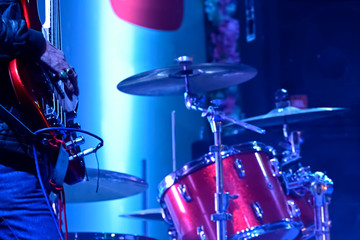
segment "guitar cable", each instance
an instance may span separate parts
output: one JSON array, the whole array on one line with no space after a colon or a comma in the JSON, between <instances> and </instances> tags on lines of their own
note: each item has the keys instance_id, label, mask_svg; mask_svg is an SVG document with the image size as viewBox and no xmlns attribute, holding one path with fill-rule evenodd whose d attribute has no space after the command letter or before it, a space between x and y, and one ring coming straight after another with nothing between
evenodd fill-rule
<instances>
[{"instance_id":1,"label":"guitar cable","mask_svg":"<svg viewBox=\"0 0 360 240\"><path fill-rule=\"evenodd\" d=\"M37 155L35 144L32 144L35 164L37 175L43 194L45 198L46 204L49 210L59 235L59 240L65 240L61 228L61 210L65 211L64 212L64 216L65 234L66 240L68 240L68 234L66 214L65 205L65 193L63 188L59 189L59 215L58 220L55 215L54 211L51 206L50 201L43 183L40 171L40 168L38 160ZM98 166L99 166L98 158L96 153L98 149L100 149L103 145L103 139L96 135L87 131L79 129L72 128L58 127L48 127L50 128L45 128L37 130L34 134L37 135L44 132L49 132L57 130L60 131L76 132L80 132L86 134L95 138L99 140L100 142L96 147L92 149L91 153L95 153ZM99 185L99 178L97 183ZM97 188L98 191L98 185Z\"/></svg>"},{"instance_id":2,"label":"guitar cable","mask_svg":"<svg viewBox=\"0 0 360 240\"><path fill-rule=\"evenodd\" d=\"M33 148L35 163L37 174L42 191L45 198L45 200L49 210L50 210L50 213L55 225L59 235L59 239L62 240L64 240L60 227L58 226L57 219L53 210L51 206L50 201L47 195L45 188L43 184L42 178L40 173L40 169L37 157L35 144L32 144Z\"/></svg>"}]
</instances>

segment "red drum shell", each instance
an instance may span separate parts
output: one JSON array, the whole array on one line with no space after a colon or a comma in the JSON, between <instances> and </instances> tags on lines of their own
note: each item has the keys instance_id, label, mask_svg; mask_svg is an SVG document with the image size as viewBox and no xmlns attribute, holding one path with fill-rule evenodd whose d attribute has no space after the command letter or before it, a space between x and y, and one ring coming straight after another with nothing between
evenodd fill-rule
<instances>
[{"instance_id":1,"label":"red drum shell","mask_svg":"<svg viewBox=\"0 0 360 240\"><path fill-rule=\"evenodd\" d=\"M289 195L287 197L288 200L293 200L300 212L300 216L297 220L302 222L303 223L303 227L301 230L301 239L305 240L310 238L314 236L314 212L313 197L310 191L306 191L303 195L299 195L293 191L291 191Z\"/></svg>"},{"instance_id":2,"label":"red drum shell","mask_svg":"<svg viewBox=\"0 0 360 240\"><path fill-rule=\"evenodd\" d=\"M227 212L232 213L232 220L227 222L227 235L234 239L250 238L265 239L281 239L285 236L289 239L293 239L299 234L298 223L291 220L286 198L278 179L275 175L270 160L273 156L266 145L255 142L233 146L231 151L223 153L223 173L224 191L239 197L231 201ZM160 202L165 204L180 239L199 239L198 232L202 228L207 239L216 239L216 224L211 219L211 215L215 213L214 200L216 189L216 177L214 159L212 155L208 154L201 159L184 166L181 170L168 176L176 175L178 179L173 179L173 183L162 183L164 190L160 192ZM186 192L191 197L191 201L186 201L178 189L180 185L186 186ZM245 177L240 177L234 166L238 160L245 171ZM252 206L258 203L263 213L262 218L257 217Z\"/></svg>"}]
</instances>

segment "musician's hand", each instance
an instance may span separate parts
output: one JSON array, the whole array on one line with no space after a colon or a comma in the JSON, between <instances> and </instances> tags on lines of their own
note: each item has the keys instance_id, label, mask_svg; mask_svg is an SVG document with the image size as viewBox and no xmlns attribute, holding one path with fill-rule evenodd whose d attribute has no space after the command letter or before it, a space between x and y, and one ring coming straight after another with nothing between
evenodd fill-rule
<instances>
[{"instance_id":1,"label":"musician's hand","mask_svg":"<svg viewBox=\"0 0 360 240\"><path fill-rule=\"evenodd\" d=\"M54 47L50 42L46 41L46 48L45 52L41 55L41 61L47 65L55 74L57 74L64 83L64 90L71 100L73 95L78 96L79 92L77 80L77 74L73 68L69 64L66 60L64 53L60 50Z\"/></svg>"}]
</instances>

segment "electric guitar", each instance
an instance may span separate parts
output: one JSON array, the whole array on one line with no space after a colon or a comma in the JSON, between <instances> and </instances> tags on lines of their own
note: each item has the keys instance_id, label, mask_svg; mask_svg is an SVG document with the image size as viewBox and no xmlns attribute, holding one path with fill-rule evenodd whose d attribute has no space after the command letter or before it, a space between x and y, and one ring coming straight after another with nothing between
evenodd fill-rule
<instances>
[{"instance_id":1,"label":"electric guitar","mask_svg":"<svg viewBox=\"0 0 360 240\"><path fill-rule=\"evenodd\" d=\"M21 109L31 120L26 122L30 129L34 131L39 129L53 127L62 127L73 128L77 127L74 121L78 103L78 97L74 95L69 97L64 90L64 85L59 76L51 71L45 66L39 62L35 62L19 58L12 60L9 64L9 73L13 88L18 100ZM45 30L47 40L61 50L59 0L46 0L46 19L43 27L38 15L37 0L19 0L22 7L25 20L29 28L39 31ZM66 172L65 183L70 184L74 184L83 180L85 176L85 167L83 158L77 157L70 161ZM77 138L74 132L60 131L51 131L52 137L66 143L66 149L70 156L75 156L80 150L76 143Z\"/></svg>"}]
</instances>

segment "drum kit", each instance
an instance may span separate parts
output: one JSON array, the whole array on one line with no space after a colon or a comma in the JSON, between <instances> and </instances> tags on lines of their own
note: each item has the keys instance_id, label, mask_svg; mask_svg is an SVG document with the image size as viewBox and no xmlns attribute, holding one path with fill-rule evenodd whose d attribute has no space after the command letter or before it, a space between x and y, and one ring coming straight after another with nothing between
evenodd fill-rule
<instances>
[{"instance_id":1,"label":"drum kit","mask_svg":"<svg viewBox=\"0 0 360 240\"><path fill-rule=\"evenodd\" d=\"M191 161L168 175L159 183L158 190L159 209L148 209L121 216L140 218L147 220L164 220L168 225L170 239L233 240L248 239L271 240L298 240L303 239L330 240L330 221L328 208L333 190L333 181L321 172L311 172L310 167L302 166L300 147L302 140L300 131L289 132L288 124L309 121L341 113L346 109L340 108L324 108L302 109L291 106L286 90L282 89L275 94L276 108L267 114L241 120L235 120L225 115L222 110L223 102L214 98L209 106L205 106L200 94L240 84L249 80L257 75L256 69L243 64L206 63L202 64L193 64L191 58L183 56L176 59L178 64L172 67L154 70L138 74L121 81L117 86L118 90L127 94L154 96L184 95L186 109L198 111L208 120L214 137L214 144L209 147L209 152L198 159ZM282 126L284 141L281 152L268 145L255 141L229 146L223 145L221 135L224 122L229 122L260 134L266 134L261 127ZM126 174L119 177L119 173L97 172L93 169L92 174L97 174L108 180L109 189L100 196L90 196L93 201L126 197L146 190L147 186L146 182ZM95 188L96 183L85 183L72 191L89 193L88 187ZM77 202L85 201L86 194L77 194L79 198L70 198L70 201Z\"/></svg>"}]
</instances>

